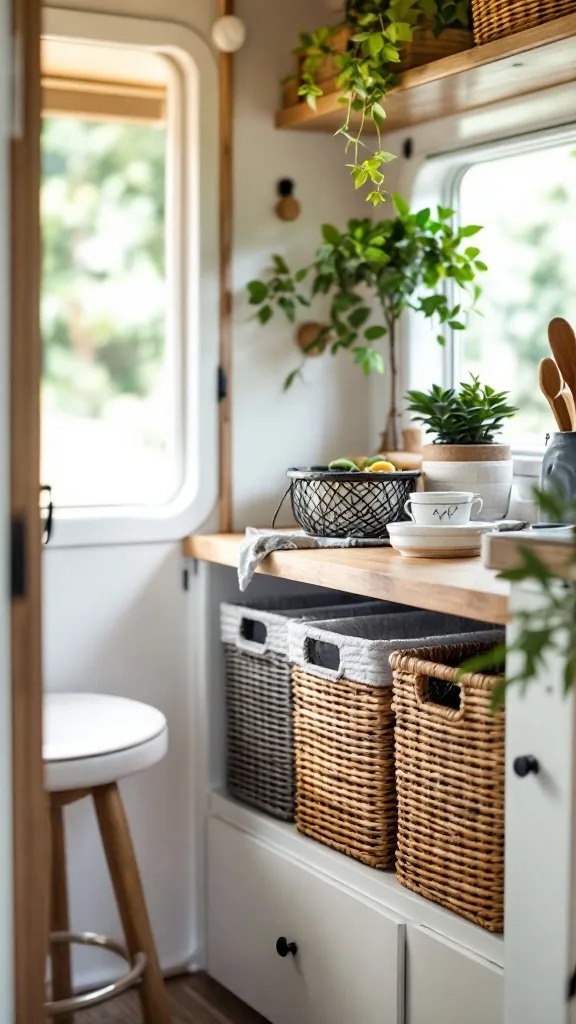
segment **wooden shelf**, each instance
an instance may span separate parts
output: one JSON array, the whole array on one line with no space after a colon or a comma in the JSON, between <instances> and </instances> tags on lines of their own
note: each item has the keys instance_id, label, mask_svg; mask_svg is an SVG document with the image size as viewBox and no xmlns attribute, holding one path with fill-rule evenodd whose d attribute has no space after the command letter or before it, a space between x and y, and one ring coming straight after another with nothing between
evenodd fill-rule
<instances>
[{"instance_id":1,"label":"wooden shelf","mask_svg":"<svg viewBox=\"0 0 576 1024\"><path fill-rule=\"evenodd\" d=\"M447 57L405 73L399 86L389 94L386 104L386 132L405 128L450 115L460 114L498 102L512 99L576 80L576 14L572 14L532 29ZM315 112L305 102L280 110L276 119L277 128L331 132L336 131L342 124L343 108L339 100L341 94L335 91L320 98ZM353 126L358 127L358 120L352 120Z\"/></svg>"},{"instance_id":2,"label":"wooden shelf","mask_svg":"<svg viewBox=\"0 0 576 1024\"><path fill-rule=\"evenodd\" d=\"M298 582L331 588L378 599L408 604L427 610L467 616L484 622L504 624L508 618L509 585L497 577L495 572L484 567L479 558L431 560L406 558L390 548L337 549L285 551L268 556L257 571L267 575ZM222 534L189 537L184 542L184 552L186 556L237 568L242 535Z\"/></svg>"}]
</instances>

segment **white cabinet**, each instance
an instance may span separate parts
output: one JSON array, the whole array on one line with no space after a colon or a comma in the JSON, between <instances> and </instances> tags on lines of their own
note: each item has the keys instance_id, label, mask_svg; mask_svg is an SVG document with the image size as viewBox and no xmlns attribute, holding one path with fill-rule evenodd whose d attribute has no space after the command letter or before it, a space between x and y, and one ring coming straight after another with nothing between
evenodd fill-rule
<instances>
[{"instance_id":1,"label":"white cabinet","mask_svg":"<svg viewBox=\"0 0 576 1024\"><path fill-rule=\"evenodd\" d=\"M290 859L246 833L216 819L210 819L208 831L208 973L275 1024L404 1024L404 954L405 926L402 921L371 902ZM280 936L298 945L296 956L279 957L275 946Z\"/></svg>"},{"instance_id":2,"label":"white cabinet","mask_svg":"<svg viewBox=\"0 0 576 1024\"><path fill-rule=\"evenodd\" d=\"M503 1024L504 982L502 969L437 935L409 925L407 929L406 973L406 1024Z\"/></svg>"}]
</instances>

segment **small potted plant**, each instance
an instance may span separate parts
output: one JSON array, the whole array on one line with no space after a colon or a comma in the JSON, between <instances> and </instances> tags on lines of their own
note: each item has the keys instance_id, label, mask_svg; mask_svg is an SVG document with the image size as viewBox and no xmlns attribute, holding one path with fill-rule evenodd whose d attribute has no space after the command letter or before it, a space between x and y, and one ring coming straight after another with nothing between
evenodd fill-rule
<instances>
[{"instance_id":1,"label":"small potted plant","mask_svg":"<svg viewBox=\"0 0 576 1024\"><path fill-rule=\"evenodd\" d=\"M422 467L427 491L467 490L479 494L483 501L482 519L488 520L504 518L508 511L512 484L513 468L510 446L496 441L504 422L516 413L517 409L508 402L508 392L499 392L487 385L482 385L477 376L471 375L471 382L461 382L458 392L453 388L445 389L436 384L427 392L413 390L407 393L407 408L415 421L424 424L427 433L435 435L435 441L424 446Z\"/></svg>"},{"instance_id":2,"label":"small potted plant","mask_svg":"<svg viewBox=\"0 0 576 1024\"><path fill-rule=\"evenodd\" d=\"M278 311L294 324L299 309L309 306L316 295L330 296L329 322L314 334L305 349L305 355L348 350L364 373L384 372L385 362L376 344L387 338L390 402L387 422L379 446L379 452L395 451L399 448L398 412L399 322L404 310L411 309L423 317L437 322L441 329L464 330L467 312L462 303L467 298L471 310L481 292L475 277L488 268L479 258L480 249L469 243L468 239L482 229L476 225L453 227L453 210L440 206L434 214L428 207L412 214L407 202L396 193L393 198L397 216L380 221L351 220L343 231L329 224L322 226L322 241L311 265L293 273L280 255L272 256L273 266L267 277L248 283L249 302L257 308L256 318L265 326ZM463 297L451 303L444 288L447 278ZM302 371L304 362L286 378L285 388L289 388ZM444 333L438 333L437 340L444 345Z\"/></svg>"}]
</instances>

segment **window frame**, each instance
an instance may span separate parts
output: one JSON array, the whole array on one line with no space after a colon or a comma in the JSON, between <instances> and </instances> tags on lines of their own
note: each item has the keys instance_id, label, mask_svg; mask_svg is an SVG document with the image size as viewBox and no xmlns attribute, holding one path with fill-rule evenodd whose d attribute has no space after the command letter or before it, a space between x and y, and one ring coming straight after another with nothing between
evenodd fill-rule
<instances>
[{"instance_id":1,"label":"window frame","mask_svg":"<svg viewBox=\"0 0 576 1024\"><path fill-rule=\"evenodd\" d=\"M439 204L455 209L458 217L458 195L461 182L467 171L477 164L508 157L512 157L564 144L576 144L576 118L571 122L557 127L541 128L534 131L522 132L509 138L480 143L437 156L432 156L424 161L415 180L412 202L415 208ZM419 323L413 313L408 316L408 388L430 387L430 381L423 378L423 374L432 370L434 381L445 387L458 386L462 372L457 346L456 331L446 331L446 346L442 349L434 342L435 330L429 325ZM514 452L540 454L545 451L545 444L540 447L514 442L512 448ZM422 337L429 334L428 347L437 345L426 354L430 357L422 361ZM453 289L448 281L446 289Z\"/></svg>"},{"instance_id":2,"label":"window frame","mask_svg":"<svg viewBox=\"0 0 576 1024\"><path fill-rule=\"evenodd\" d=\"M179 155L166 170L172 185L168 195L167 222L175 227L167 251L167 278L174 301L167 304L168 331L181 341L170 348L177 364L170 369L176 382L174 412L178 422L176 437L183 449L180 462L184 472L181 487L173 499L162 505L96 506L81 508L55 508L52 547L61 547L119 543L139 543L178 540L201 526L211 513L218 499L218 414L217 391L218 347L218 184L213 168L218 165L218 83L216 62L208 45L191 28L168 22L50 8L44 11L43 37L148 49L166 57L181 81L182 108L174 112L177 123L174 127Z\"/></svg>"}]
</instances>

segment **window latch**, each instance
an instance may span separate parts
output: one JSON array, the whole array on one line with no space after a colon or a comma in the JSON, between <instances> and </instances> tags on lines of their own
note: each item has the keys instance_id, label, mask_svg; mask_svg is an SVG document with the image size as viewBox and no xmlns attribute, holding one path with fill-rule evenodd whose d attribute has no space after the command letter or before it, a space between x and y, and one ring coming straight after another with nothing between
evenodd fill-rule
<instances>
[{"instance_id":1,"label":"window latch","mask_svg":"<svg viewBox=\"0 0 576 1024\"><path fill-rule=\"evenodd\" d=\"M48 500L45 508L43 511L46 513L43 526L42 544L47 545L51 538L53 530L53 514L54 508L52 498L52 491L50 485L42 485L40 488L40 495L47 494Z\"/></svg>"}]
</instances>

